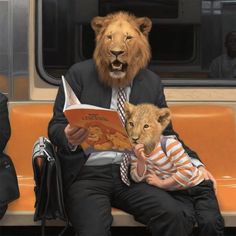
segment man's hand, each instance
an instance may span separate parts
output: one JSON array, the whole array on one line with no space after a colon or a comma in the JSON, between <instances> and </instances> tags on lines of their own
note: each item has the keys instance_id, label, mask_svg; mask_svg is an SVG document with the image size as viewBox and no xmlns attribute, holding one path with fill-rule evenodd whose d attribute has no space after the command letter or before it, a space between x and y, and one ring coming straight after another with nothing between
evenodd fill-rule
<instances>
[{"instance_id":1,"label":"man's hand","mask_svg":"<svg viewBox=\"0 0 236 236\"><path fill-rule=\"evenodd\" d=\"M64 130L65 134L65 135L67 139L69 144L70 143L72 145L77 146L81 144L85 139L88 135L88 131L87 129L71 126L69 123Z\"/></svg>"},{"instance_id":2,"label":"man's hand","mask_svg":"<svg viewBox=\"0 0 236 236\"><path fill-rule=\"evenodd\" d=\"M206 170L204 166L199 166L198 169L203 173L205 181L206 180L211 180L213 182L213 186L216 194L217 192L217 184L215 179L211 173L207 170Z\"/></svg>"}]
</instances>

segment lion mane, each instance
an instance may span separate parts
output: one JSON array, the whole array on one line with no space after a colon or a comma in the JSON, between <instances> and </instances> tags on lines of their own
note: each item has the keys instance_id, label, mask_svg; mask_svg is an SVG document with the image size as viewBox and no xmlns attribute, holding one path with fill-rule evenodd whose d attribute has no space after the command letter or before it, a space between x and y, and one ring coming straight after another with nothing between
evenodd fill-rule
<instances>
[{"instance_id":1,"label":"lion mane","mask_svg":"<svg viewBox=\"0 0 236 236\"><path fill-rule=\"evenodd\" d=\"M152 26L151 20L146 17L136 17L126 12L118 12L113 14L110 14L104 17L98 16L92 19L91 25L96 35L96 46L93 57L96 64L100 80L106 85L114 87L124 87L130 85L135 76L141 69L146 67L151 57L150 46L148 40L148 35Z\"/></svg>"}]
</instances>

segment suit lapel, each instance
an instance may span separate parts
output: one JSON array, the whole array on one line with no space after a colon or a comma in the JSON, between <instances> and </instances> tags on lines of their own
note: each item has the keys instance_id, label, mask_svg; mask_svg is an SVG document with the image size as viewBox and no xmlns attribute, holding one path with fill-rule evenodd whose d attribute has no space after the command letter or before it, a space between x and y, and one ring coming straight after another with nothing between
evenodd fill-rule
<instances>
[{"instance_id":1,"label":"suit lapel","mask_svg":"<svg viewBox=\"0 0 236 236\"><path fill-rule=\"evenodd\" d=\"M140 73L134 78L133 83L131 89L130 97L129 100L132 104L136 104L140 102L140 98L143 98L141 97L145 95L144 94L142 90L142 84L143 80L141 75ZM139 95L142 94L142 96Z\"/></svg>"},{"instance_id":2,"label":"suit lapel","mask_svg":"<svg viewBox=\"0 0 236 236\"><path fill-rule=\"evenodd\" d=\"M112 89L108 87L103 86L101 91L101 95L100 100L99 98L102 107L106 108L110 108L111 100L112 93Z\"/></svg>"}]
</instances>

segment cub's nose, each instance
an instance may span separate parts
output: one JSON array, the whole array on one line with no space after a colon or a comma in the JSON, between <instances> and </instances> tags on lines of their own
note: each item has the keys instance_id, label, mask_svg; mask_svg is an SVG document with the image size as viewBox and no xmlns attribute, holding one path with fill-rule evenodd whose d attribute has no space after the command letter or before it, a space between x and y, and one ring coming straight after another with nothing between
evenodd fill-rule
<instances>
[{"instance_id":1,"label":"cub's nose","mask_svg":"<svg viewBox=\"0 0 236 236\"><path fill-rule=\"evenodd\" d=\"M139 138L137 137L132 137L133 142L136 143L137 143L137 142Z\"/></svg>"}]
</instances>

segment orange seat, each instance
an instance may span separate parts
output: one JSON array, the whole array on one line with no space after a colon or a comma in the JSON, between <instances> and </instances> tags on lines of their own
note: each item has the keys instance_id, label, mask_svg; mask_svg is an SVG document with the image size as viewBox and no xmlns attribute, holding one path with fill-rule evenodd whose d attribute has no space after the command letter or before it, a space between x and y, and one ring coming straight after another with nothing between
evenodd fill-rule
<instances>
[{"instance_id":1,"label":"orange seat","mask_svg":"<svg viewBox=\"0 0 236 236\"><path fill-rule=\"evenodd\" d=\"M175 129L186 144L198 153L201 159L217 180L218 186L218 197L221 209L228 225L232 227L236 225L236 165L236 129L234 113L231 108L222 106L198 105L171 106L173 124ZM14 105L10 111L10 119L12 130L12 134L6 149L7 153L11 156L17 171L21 195L19 199L10 204L6 217L12 218L11 214L18 212L23 212L31 216L31 221L27 224L34 224L33 220L34 206L34 184L32 166L32 146L39 136L47 136L47 130L48 122L52 115L52 104L26 104L24 105ZM134 221L132 216L121 211L113 209L114 220L113 225L118 226L140 226L140 224ZM15 224L7 222L3 219L0 223L0 225ZM234 221L231 220L234 216ZM230 218L225 217L230 216Z\"/></svg>"},{"instance_id":2,"label":"orange seat","mask_svg":"<svg viewBox=\"0 0 236 236\"><path fill-rule=\"evenodd\" d=\"M202 161L217 180L218 190L217 194L221 210L222 211L236 212L236 167L236 129L234 112L231 108L222 106L198 105L188 105L184 106L183 105L179 106L170 107L173 114L173 124L181 139L183 139L186 145L198 153Z\"/></svg>"},{"instance_id":3,"label":"orange seat","mask_svg":"<svg viewBox=\"0 0 236 236\"><path fill-rule=\"evenodd\" d=\"M47 136L47 129L48 123L52 115L52 104L26 104L24 105L17 105L13 107L10 111L10 120L12 132L11 137L7 146L7 152L11 157L14 163L18 177L19 184L20 190L20 198L10 204L9 211L33 211L34 209L35 198L34 197L34 185L32 165L32 149L35 142L39 136Z\"/></svg>"}]
</instances>

